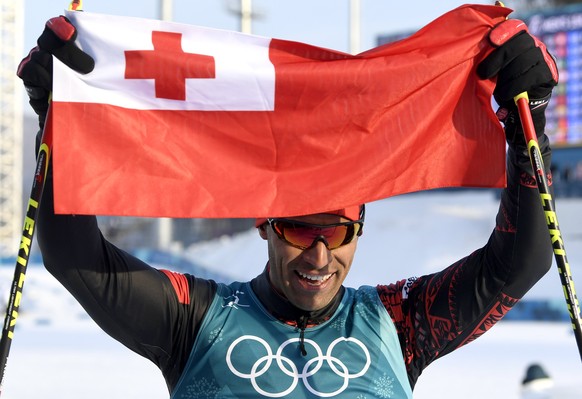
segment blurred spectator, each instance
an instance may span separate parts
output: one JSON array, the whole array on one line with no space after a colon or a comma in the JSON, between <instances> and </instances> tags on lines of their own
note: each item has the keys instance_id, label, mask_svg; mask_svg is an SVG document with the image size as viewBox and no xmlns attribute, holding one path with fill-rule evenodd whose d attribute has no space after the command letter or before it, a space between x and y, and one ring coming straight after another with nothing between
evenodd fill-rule
<instances>
[{"instance_id":1,"label":"blurred spectator","mask_svg":"<svg viewBox=\"0 0 582 399\"><path fill-rule=\"evenodd\" d=\"M525 376L522 381L521 394L521 399L553 399L552 390L554 386L554 382L542 367L540 364L530 364L527 369Z\"/></svg>"},{"instance_id":2,"label":"blurred spectator","mask_svg":"<svg viewBox=\"0 0 582 399\"><path fill-rule=\"evenodd\" d=\"M562 175L563 181L566 183L568 183L570 179L571 169L570 171L570 166L566 166L563 170Z\"/></svg>"},{"instance_id":3,"label":"blurred spectator","mask_svg":"<svg viewBox=\"0 0 582 399\"><path fill-rule=\"evenodd\" d=\"M579 161L576 165L576 167L574 173L574 179L578 181L582 181L582 161Z\"/></svg>"}]
</instances>

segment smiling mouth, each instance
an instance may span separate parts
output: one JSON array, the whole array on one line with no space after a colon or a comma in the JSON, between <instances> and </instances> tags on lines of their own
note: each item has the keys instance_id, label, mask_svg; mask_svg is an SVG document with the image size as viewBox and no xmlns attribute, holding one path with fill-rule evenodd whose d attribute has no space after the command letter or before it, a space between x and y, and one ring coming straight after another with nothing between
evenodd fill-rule
<instances>
[{"instance_id":1,"label":"smiling mouth","mask_svg":"<svg viewBox=\"0 0 582 399\"><path fill-rule=\"evenodd\" d=\"M314 275L306 274L298 271L295 273L297 273L301 280L309 284L309 285L318 286L323 284L332 277L333 273L332 274L322 275Z\"/></svg>"}]
</instances>

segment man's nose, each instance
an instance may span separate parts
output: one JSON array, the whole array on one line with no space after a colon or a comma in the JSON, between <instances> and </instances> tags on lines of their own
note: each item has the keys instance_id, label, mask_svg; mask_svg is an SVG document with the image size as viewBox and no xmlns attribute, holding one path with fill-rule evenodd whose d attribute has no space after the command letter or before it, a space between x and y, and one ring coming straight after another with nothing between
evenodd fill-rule
<instances>
[{"instance_id":1,"label":"man's nose","mask_svg":"<svg viewBox=\"0 0 582 399\"><path fill-rule=\"evenodd\" d=\"M316 239L313 245L303 251L303 256L305 261L314 266L319 268L327 266L331 261L331 252L328 248L324 239Z\"/></svg>"}]
</instances>

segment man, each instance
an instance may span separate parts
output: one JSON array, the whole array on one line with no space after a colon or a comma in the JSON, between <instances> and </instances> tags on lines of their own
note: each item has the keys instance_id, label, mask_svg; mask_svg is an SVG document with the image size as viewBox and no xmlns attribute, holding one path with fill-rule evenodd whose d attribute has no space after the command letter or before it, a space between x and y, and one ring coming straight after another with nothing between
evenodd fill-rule
<instances>
[{"instance_id":1,"label":"man","mask_svg":"<svg viewBox=\"0 0 582 399\"><path fill-rule=\"evenodd\" d=\"M555 63L544 47L520 24L510 20L493 28L488 37L495 49L476 69L481 78L498 77L495 93L508 142L508 186L503 192L494 230L485 246L437 273L374 287L347 288L342 285L348 274L364 224L365 209L363 205L311 215L257 220L258 233L268 244L268 262L264 272L249 282L224 285L192 276L152 268L111 244L101 235L94 216L54 215L51 177L47 181L38 223L38 238L45 266L75 297L97 323L112 337L155 363L163 373L172 398L289 397L345 397L410 398L417 379L428 364L480 336L495 323L546 273L551 264L551 247L513 99L515 95L527 90L540 144L548 171L550 166L550 147L544 132L544 112L558 77ZM93 60L74 46L75 28L63 17L50 19L38 43L18 69L42 126L51 89L51 53L79 72L89 73Z\"/></svg>"}]
</instances>

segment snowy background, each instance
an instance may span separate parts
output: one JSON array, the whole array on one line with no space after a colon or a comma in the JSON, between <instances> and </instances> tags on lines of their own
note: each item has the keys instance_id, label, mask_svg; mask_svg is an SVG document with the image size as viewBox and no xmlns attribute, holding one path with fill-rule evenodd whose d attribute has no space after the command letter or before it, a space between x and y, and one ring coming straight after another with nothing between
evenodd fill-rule
<instances>
[{"instance_id":1,"label":"snowy background","mask_svg":"<svg viewBox=\"0 0 582 399\"><path fill-rule=\"evenodd\" d=\"M53 398L125 398L167 398L168 394L161 374L150 362L134 354L99 330L72 298L40 265L29 265L18 321L2 390L2 399ZM347 285L386 283L439 270L484 244L493 227L499 200L492 191L463 190L455 192L420 193L397 197L370 204L367 208L367 220ZM555 381L555 399L582 398L582 364L569 322L516 322L502 321L484 336L429 366L420 378L415 390L415 399L442 398L493 398L518 399L520 384L529 363L541 363ZM266 261L266 245L254 230L232 237L198 245L184 252L187 257L234 279L248 280L261 271ZM574 280L582 287L582 200L558 199L557 210ZM555 266L525 298L564 300ZM14 264L4 264L0 269L0 291L7 294L14 270Z\"/></svg>"}]
</instances>

